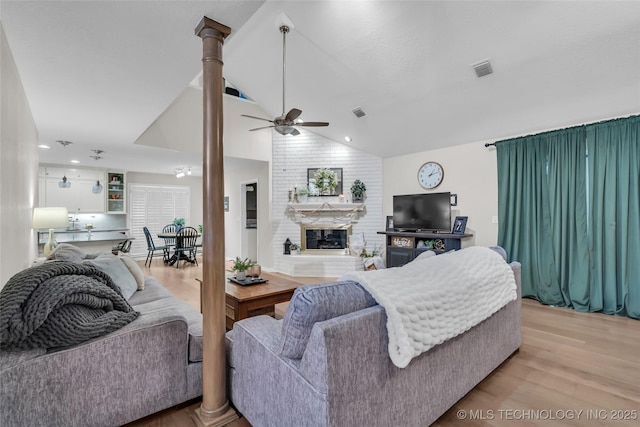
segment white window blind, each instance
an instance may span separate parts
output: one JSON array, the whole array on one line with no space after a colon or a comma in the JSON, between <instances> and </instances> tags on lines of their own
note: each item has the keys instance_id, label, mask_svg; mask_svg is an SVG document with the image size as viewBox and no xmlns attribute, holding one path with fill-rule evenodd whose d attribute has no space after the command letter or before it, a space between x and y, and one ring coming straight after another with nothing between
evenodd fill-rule
<instances>
[{"instance_id":1,"label":"white window blind","mask_svg":"<svg viewBox=\"0 0 640 427\"><path fill-rule=\"evenodd\" d=\"M161 246L165 243L156 236L164 226L173 222L174 218L185 218L185 224L190 226L190 187L135 184L130 184L128 197L129 209L129 223L130 233L135 239L132 243L130 254L135 257L147 255L147 242L142 228L147 226L156 245Z\"/></svg>"}]
</instances>

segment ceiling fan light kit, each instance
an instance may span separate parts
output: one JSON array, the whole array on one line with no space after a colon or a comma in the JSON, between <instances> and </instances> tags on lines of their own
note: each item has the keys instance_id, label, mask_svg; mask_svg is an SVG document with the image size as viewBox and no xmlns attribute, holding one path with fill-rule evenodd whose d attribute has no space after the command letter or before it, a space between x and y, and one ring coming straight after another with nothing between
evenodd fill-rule
<instances>
[{"instance_id":1,"label":"ceiling fan light kit","mask_svg":"<svg viewBox=\"0 0 640 427\"><path fill-rule=\"evenodd\" d=\"M243 114L242 116L272 123L271 125L254 128L249 131L253 131L270 128L274 128L274 130L282 135L291 135L295 136L301 134L295 126L319 127L324 126L328 126L329 122L308 122L297 119L302 113L301 109L293 108L285 115L286 78L286 35L290 30L289 25L280 25L278 30L282 33L283 39L283 80L282 85L283 89L282 94L282 114L278 117L272 120L266 119L259 117Z\"/></svg>"}]
</instances>

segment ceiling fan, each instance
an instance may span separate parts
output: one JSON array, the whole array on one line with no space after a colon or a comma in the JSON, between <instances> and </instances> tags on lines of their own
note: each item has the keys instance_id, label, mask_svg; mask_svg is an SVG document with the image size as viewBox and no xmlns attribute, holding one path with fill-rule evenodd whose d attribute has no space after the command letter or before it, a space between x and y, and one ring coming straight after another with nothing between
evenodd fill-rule
<instances>
[{"instance_id":1,"label":"ceiling fan","mask_svg":"<svg viewBox=\"0 0 640 427\"><path fill-rule=\"evenodd\" d=\"M328 126L329 122L305 122L297 120L302 112L300 109L292 108L289 112L285 114L285 101L286 85L285 81L286 73L286 35L290 30L287 25L283 25L279 27L279 29L283 36L283 85L282 108L282 115L271 120L244 114L241 116L246 117L270 122L272 125L249 129L252 131L269 128L273 128L279 133L283 135L299 135L300 133L296 128L296 126L318 127L324 126Z\"/></svg>"}]
</instances>

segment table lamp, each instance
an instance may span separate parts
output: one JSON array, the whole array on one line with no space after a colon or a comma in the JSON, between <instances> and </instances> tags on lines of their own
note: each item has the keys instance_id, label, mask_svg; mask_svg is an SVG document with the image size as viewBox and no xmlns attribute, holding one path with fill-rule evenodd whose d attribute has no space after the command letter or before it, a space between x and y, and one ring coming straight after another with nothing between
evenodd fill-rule
<instances>
[{"instance_id":1,"label":"table lamp","mask_svg":"<svg viewBox=\"0 0 640 427\"><path fill-rule=\"evenodd\" d=\"M54 228L68 227L68 210L64 207L47 207L45 208L34 208L32 228L37 229L49 229L49 236L48 240L44 245L44 255L48 257L57 245L54 236Z\"/></svg>"}]
</instances>

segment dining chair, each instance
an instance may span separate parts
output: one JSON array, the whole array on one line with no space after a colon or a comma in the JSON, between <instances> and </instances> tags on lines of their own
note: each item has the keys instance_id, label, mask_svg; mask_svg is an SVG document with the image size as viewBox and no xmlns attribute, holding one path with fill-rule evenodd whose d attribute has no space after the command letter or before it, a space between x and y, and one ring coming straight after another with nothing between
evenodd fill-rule
<instances>
[{"instance_id":1,"label":"dining chair","mask_svg":"<svg viewBox=\"0 0 640 427\"><path fill-rule=\"evenodd\" d=\"M175 246L176 245L176 241L175 237L164 237L165 246L166 246L170 249L170 248ZM174 224L168 224L163 227L162 232L165 233L176 233L176 225Z\"/></svg>"},{"instance_id":2,"label":"dining chair","mask_svg":"<svg viewBox=\"0 0 640 427\"><path fill-rule=\"evenodd\" d=\"M163 260L166 262L168 259L169 252L169 248L165 245L161 246L156 246L150 233L146 225L143 229L147 243L148 249L148 253L147 258L145 262L146 267L148 262L150 267L154 254L158 251L163 251Z\"/></svg>"},{"instance_id":3,"label":"dining chair","mask_svg":"<svg viewBox=\"0 0 640 427\"><path fill-rule=\"evenodd\" d=\"M198 231L192 227L184 227L176 234L176 239L175 254L177 258L176 264L176 268L178 268L181 260L188 260L189 262L193 262L198 265L196 257L196 243L198 236Z\"/></svg>"}]
</instances>

